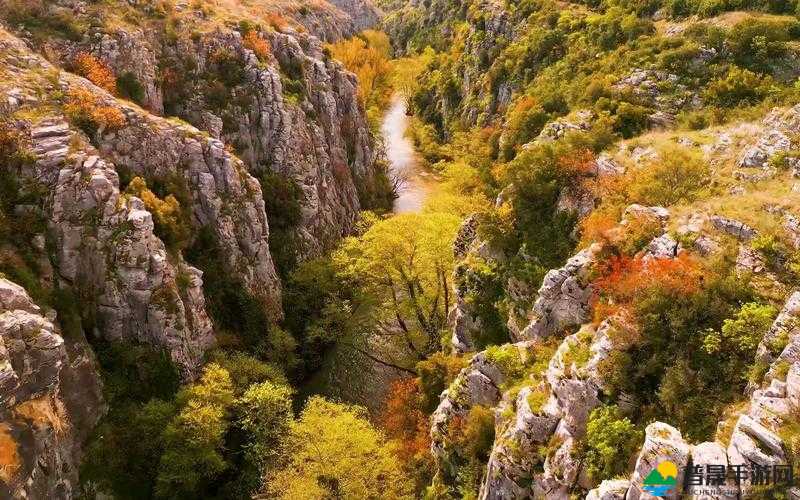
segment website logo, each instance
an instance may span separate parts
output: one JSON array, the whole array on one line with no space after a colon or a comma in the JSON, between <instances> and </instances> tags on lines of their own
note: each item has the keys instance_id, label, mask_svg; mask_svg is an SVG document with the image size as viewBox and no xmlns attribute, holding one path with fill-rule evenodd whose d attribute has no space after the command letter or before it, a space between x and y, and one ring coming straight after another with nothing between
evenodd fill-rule
<instances>
[{"instance_id":1,"label":"website logo","mask_svg":"<svg viewBox=\"0 0 800 500\"><path fill-rule=\"evenodd\" d=\"M659 463L657 467L650 472L644 480L642 489L651 495L663 497L675 491L677 481L678 471L677 465L670 461L664 461Z\"/></svg>"}]
</instances>

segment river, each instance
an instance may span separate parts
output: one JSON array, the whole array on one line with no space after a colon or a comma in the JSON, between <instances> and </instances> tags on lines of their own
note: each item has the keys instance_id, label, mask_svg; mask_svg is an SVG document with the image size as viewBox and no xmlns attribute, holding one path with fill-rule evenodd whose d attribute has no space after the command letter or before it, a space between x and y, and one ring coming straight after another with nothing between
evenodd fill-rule
<instances>
[{"instance_id":1,"label":"river","mask_svg":"<svg viewBox=\"0 0 800 500\"><path fill-rule=\"evenodd\" d=\"M404 100L399 94L395 94L392 99L391 104L383 119L381 130L384 140L387 158L390 164L390 173L403 181L398 189L398 197L394 203L393 209L394 213L417 212L421 210L434 182L431 175L422 170L417 154L411 141L405 134L409 124L409 118L406 114L406 105Z\"/></svg>"},{"instance_id":2,"label":"river","mask_svg":"<svg viewBox=\"0 0 800 500\"><path fill-rule=\"evenodd\" d=\"M371 415L376 416L382 411L387 392L393 381L405 375L401 372L391 369L360 356L354 356L350 349L341 350L338 346L326 354L322 368L306 383L301 392L305 396L312 394L320 394L365 406L370 410ZM423 170L421 162L410 139L405 136L409 123L405 103L400 95L394 95L382 121L381 128L391 175L402 179L393 208L393 213L407 213L420 212L437 181L433 175Z\"/></svg>"}]
</instances>

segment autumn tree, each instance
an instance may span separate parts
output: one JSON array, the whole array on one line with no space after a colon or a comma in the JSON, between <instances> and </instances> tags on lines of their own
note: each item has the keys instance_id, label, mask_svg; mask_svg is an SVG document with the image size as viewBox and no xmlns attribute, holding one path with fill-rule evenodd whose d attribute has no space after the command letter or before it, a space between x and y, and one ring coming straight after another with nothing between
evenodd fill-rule
<instances>
[{"instance_id":1,"label":"autumn tree","mask_svg":"<svg viewBox=\"0 0 800 500\"><path fill-rule=\"evenodd\" d=\"M358 94L362 102L367 109L384 107L389 97L391 66L389 62L390 56L390 46L388 37L383 33L367 29L358 36L326 46L333 58L337 59L350 71L356 74L359 82Z\"/></svg>"},{"instance_id":2,"label":"autumn tree","mask_svg":"<svg viewBox=\"0 0 800 500\"><path fill-rule=\"evenodd\" d=\"M411 56L398 59L393 62L393 71L392 76L394 88L403 96L407 103L407 107L411 108L411 99L418 91L420 87L419 80L420 76L431 62L435 59L436 53L432 48L428 47L417 56Z\"/></svg>"},{"instance_id":3,"label":"autumn tree","mask_svg":"<svg viewBox=\"0 0 800 500\"><path fill-rule=\"evenodd\" d=\"M381 417L381 424L396 449L404 469L416 482L416 490L422 490L432 480L433 460L430 450L429 420L424 405L424 396L420 389L418 378L407 378L395 381L392 385L387 398L385 408Z\"/></svg>"},{"instance_id":4,"label":"autumn tree","mask_svg":"<svg viewBox=\"0 0 800 500\"><path fill-rule=\"evenodd\" d=\"M461 220L455 215L440 213L412 214L400 214L373 224L362 236L347 238L334 256L334 261L341 274L348 277L361 288L369 299L359 306L371 310L372 323L367 330L356 331L352 339L346 339L351 346L376 360L412 373L415 364L437 350L442 331L446 326L447 314L453 302L450 277L453 265L452 243ZM384 358L380 360L368 351L376 342L384 346Z\"/></svg>"},{"instance_id":5,"label":"autumn tree","mask_svg":"<svg viewBox=\"0 0 800 500\"><path fill-rule=\"evenodd\" d=\"M317 396L309 399L299 419L291 424L288 439L288 464L268 481L266 488L271 498L292 499L366 498L411 498L412 485L402 471L397 459L382 433L375 428L366 418L366 411L360 407L331 402Z\"/></svg>"}]
</instances>

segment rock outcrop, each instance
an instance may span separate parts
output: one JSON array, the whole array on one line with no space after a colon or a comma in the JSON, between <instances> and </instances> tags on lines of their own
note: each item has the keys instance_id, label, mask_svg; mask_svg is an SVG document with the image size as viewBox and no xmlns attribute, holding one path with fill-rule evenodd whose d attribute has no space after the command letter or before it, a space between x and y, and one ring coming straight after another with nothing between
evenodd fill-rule
<instances>
[{"instance_id":1,"label":"rock outcrop","mask_svg":"<svg viewBox=\"0 0 800 500\"><path fill-rule=\"evenodd\" d=\"M676 485L683 485L684 471L690 460L690 447L683 438L680 432L671 426L661 422L654 422L645 428L645 442L639 454L625 499L633 500L657 498L642 490L642 486L647 475L663 461L669 461L676 465L678 472L676 479ZM678 498L680 494L677 486L668 498Z\"/></svg>"},{"instance_id":2,"label":"rock outcrop","mask_svg":"<svg viewBox=\"0 0 800 500\"><path fill-rule=\"evenodd\" d=\"M0 449L0 498L41 498L68 499L77 493L81 446L102 412L102 406L99 385L91 352L81 340L73 339L67 342L61 337L53 312L44 313L32 300L23 288L0 277Z\"/></svg>"},{"instance_id":3,"label":"rock outcrop","mask_svg":"<svg viewBox=\"0 0 800 500\"><path fill-rule=\"evenodd\" d=\"M775 109L763 119L764 130L755 143L748 146L742 151L737 161L737 166L745 168L765 168L770 160L780 153L788 152L796 146L790 137L800 131L800 104L788 109Z\"/></svg>"},{"instance_id":4,"label":"rock outcrop","mask_svg":"<svg viewBox=\"0 0 800 500\"><path fill-rule=\"evenodd\" d=\"M590 318L590 309L589 304L593 293L590 285L587 281L595 256L601 249L600 244L594 244L570 258L562 268L549 271L544 279L531 313L532 320L520 334L520 339L541 339L562 331L567 328L581 325Z\"/></svg>"},{"instance_id":5,"label":"rock outcrop","mask_svg":"<svg viewBox=\"0 0 800 500\"><path fill-rule=\"evenodd\" d=\"M505 379L504 375L499 367L488 358L486 352L481 352L473 356L468 366L464 367L451 385L440 395L440 402L431 417L431 451L436 461L438 469L447 474L452 467L452 459L451 455L454 451L451 439L451 426L456 419L464 418L473 406L480 405L491 408L497 405L501 396L501 386ZM520 345L513 348L520 350L525 350L526 346Z\"/></svg>"},{"instance_id":6,"label":"rock outcrop","mask_svg":"<svg viewBox=\"0 0 800 500\"><path fill-rule=\"evenodd\" d=\"M498 408L498 435L487 466L487 477L481 489L481 498L492 499L527 498L567 498L574 487L590 488L591 484L576 453L576 445L584 438L590 412L600 405L604 384L599 368L613 352L628 347L612 339L614 330L628 328L618 318L603 321L596 330L590 325L586 325L578 332L565 338L552 357L542 380L532 378L529 385L522 388L515 401L503 401ZM526 478L530 478L530 486L519 486L527 483Z\"/></svg>"}]
</instances>

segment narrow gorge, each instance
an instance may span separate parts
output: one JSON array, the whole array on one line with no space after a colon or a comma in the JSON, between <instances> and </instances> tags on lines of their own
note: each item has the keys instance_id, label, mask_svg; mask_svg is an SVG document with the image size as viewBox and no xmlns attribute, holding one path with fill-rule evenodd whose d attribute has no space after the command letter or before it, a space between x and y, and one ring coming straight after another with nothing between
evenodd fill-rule
<instances>
[{"instance_id":1,"label":"narrow gorge","mask_svg":"<svg viewBox=\"0 0 800 500\"><path fill-rule=\"evenodd\" d=\"M377 0L0 0L0 499L327 499L634 500L650 498L787 499L800 497L800 47L800 4L792 1L582 0Z\"/></svg>"}]
</instances>

